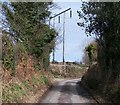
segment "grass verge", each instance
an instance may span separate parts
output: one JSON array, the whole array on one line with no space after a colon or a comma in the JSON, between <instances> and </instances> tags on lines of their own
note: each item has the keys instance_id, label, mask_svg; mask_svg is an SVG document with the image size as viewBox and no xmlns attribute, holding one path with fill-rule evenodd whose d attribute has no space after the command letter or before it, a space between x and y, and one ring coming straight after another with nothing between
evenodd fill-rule
<instances>
[{"instance_id":1,"label":"grass verge","mask_svg":"<svg viewBox=\"0 0 120 105\"><path fill-rule=\"evenodd\" d=\"M33 77L32 77L28 80L18 80L18 78L16 78L16 82L14 81L10 83L3 83L2 86L3 91L2 92L2 102L5 103L21 103L27 101L25 100L29 100L30 97L28 96L33 96L39 91L43 91L44 89L45 88L50 85L50 79L48 79L48 77L44 75L38 74L40 75L37 75Z\"/></svg>"}]
</instances>

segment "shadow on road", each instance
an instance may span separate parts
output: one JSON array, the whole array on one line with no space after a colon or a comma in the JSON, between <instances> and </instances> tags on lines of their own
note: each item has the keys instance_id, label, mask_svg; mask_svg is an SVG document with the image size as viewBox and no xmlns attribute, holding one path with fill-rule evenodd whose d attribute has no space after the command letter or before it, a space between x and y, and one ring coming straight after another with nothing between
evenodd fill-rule
<instances>
[{"instance_id":1,"label":"shadow on road","mask_svg":"<svg viewBox=\"0 0 120 105\"><path fill-rule=\"evenodd\" d=\"M59 88L62 88L60 92L65 94L69 94L70 96L73 95L82 96L80 97L86 98L91 100L93 98L89 95L88 91L87 93L86 90L81 86L83 85L76 83L78 82L65 82L67 83L63 86L61 86L57 85L59 86L54 86L56 87L52 89L55 91L59 91ZM77 91L77 92L73 90L76 89Z\"/></svg>"},{"instance_id":2,"label":"shadow on road","mask_svg":"<svg viewBox=\"0 0 120 105\"><path fill-rule=\"evenodd\" d=\"M51 97L53 96L48 94L51 92L56 93L60 93L60 95L58 99L58 103L64 102L62 103L66 102L66 101L71 103L72 101L71 102L72 99L70 98L74 98L71 96L75 96L80 97L81 103L86 101L86 102L90 102L94 103L93 100L93 99L87 91L83 88L81 84L75 81L68 81L63 84L65 85L57 84L53 86L43 95L42 100L43 100L47 97ZM41 103L41 101L38 102Z\"/></svg>"}]
</instances>

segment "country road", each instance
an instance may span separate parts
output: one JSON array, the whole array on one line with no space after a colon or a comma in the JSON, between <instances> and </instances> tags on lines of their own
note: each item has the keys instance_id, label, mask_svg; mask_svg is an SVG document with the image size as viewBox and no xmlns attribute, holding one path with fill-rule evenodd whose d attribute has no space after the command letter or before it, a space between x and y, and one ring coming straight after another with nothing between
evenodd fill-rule
<instances>
[{"instance_id":1,"label":"country road","mask_svg":"<svg viewBox=\"0 0 120 105\"><path fill-rule=\"evenodd\" d=\"M71 80L65 79L59 79L56 81L58 81L43 97L42 101L39 103L69 103L71 105L75 103L87 103L87 105L89 105L91 103L97 103L94 100L87 92L83 87L76 83L81 79L69 79Z\"/></svg>"}]
</instances>

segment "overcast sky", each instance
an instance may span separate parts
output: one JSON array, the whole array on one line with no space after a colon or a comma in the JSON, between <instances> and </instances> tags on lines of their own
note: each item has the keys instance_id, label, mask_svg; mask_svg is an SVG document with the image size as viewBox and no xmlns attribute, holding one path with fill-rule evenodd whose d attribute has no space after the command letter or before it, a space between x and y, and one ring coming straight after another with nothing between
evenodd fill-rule
<instances>
[{"instance_id":1,"label":"overcast sky","mask_svg":"<svg viewBox=\"0 0 120 105\"><path fill-rule=\"evenodd\" d=\"M77 13L77 10L80 10L81 4L80 2L54 2L62 9L55 9L52 11L52 15L59 13L64 10L67 10L65 9L71 8L72 12L72 18L70 18L69 13L70 15L70 11L66 12L65 27L65 61L81 61L82 59L83 54L83 50L87 44L91 42L94 38L92 37L87 37L87 36L82 28L77 25L77 21L78 22L80 21ZM63 53L62 46L63 43L60 43L60 44L56 46L55 56L55 60L58 61L62 61L62 57ZM63 30L63 15L61 15L61 23L58 23L58 17L55 18L55 24L56 30L60 31L59 32L59 35L62 35L63 31L62 28ZM49 60L52 60L52 52L51 55L51 59ZM53 24L53 21L51 21L51 24ZM52 0L54 1L56 0Z\"/></svg>"}]
</instances>

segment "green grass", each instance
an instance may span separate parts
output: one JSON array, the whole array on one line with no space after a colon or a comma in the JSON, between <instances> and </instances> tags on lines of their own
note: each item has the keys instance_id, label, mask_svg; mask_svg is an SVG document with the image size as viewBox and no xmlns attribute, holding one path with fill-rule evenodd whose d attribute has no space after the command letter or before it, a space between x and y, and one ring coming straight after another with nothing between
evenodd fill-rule
<instances>
[{"instance_id":1,"label":"green grass","mask_svg":"<svg viewBox=\"0 0 120 105\"><path fill-rule=\"evenodd\" d=\"M5 86L4 90L3 88L2 97L2 101L5 102L11 102L20 100L21 96L26 96L26 92L22 87L15 83L14 83L9 86Z\"/></svg>"},{"instance_id":2,"label":"green grass","mask_svg":"<svg viewBox=\"0 0 120 105\"><path fill-rule=\"evenodd\" d=\"M83 64L79 64L80 67L88 67L88 65Z\"/></svg>"},{"instance_id":3,"label":"green grass","mask_svg":"<svg viewBox=\"0 0 120 105\"><path fill-rule=\"evenodd\" d=\"M39 79L42 84L48 85L49 83L48 78L44 76L40 76L40 78Z\"/></svg>"},{"instance_id":4,"label":"green grass","mask_svg":"<svg viewBox=\"0 0 120 105\"><path fill-rule=\"evenodd\" d=\"M33 91L33 87L29 85L28 81L24 81L22 82L23 86L27 89L25 90Z\"/></svg>"},{"instance_id":5,"label":"green grass","mask_svg":"<svg viewBox=\"0 0 120 105\"><path fill-rule=\"evenodd\" d=\"M2 93L2 101L6 103L21 102L21 101L24 97L29 96L27 95L31 92L36 93L39 87L39 86L44 85L49 85L49 81L47 77L45 76L40 76L36 77L31 77L30 82L29 84L29 81L21 81L21 82L20 84L16 83L12 83L7 85L8 84L4 84L4 87Z\"/></svg>"}]
</instances>

